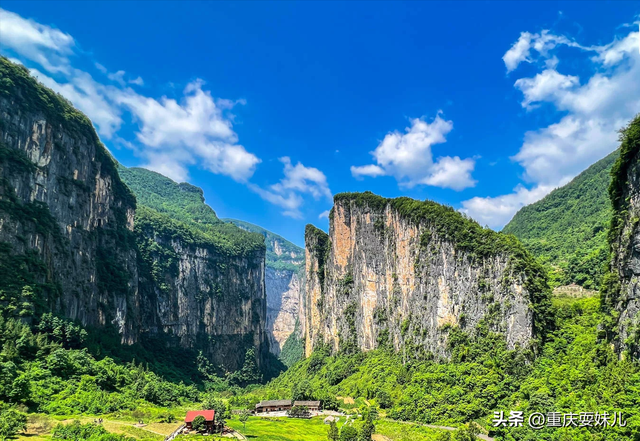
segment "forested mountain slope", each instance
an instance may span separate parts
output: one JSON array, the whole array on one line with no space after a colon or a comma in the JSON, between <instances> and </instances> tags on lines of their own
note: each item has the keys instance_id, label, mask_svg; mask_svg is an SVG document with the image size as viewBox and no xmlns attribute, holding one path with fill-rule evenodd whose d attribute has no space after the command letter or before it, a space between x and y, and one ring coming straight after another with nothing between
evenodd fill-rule
<instances>
[{"instance_id":1,"label":"forested mountain slope","mask_svg":"<svg viewBox=\"0 0 640 441\"><path fill-rule=\"evenodd\" d=\"M550 271L551 281L554 286L565 285L574 283L589 289L599 289L608 254L606 236L611 217L611 203L609 198L608 189L611 180L610 171L620 152L615 151L590 167L564 186L555 190L540 201L522 208L504 228L503 232L517 236L533 254L541 258Z\"/></svg>"},{"instance_id":2,"label":"forested mountain slope","mask_svg":"<svg viewBox=\"0 0 640 441\"><path fill-rule=\"evenodd\" d=\"M223 219L245 230L261 234L265 237L266 251L266 270L265 281L267 297L267 331L270 341L270 350L276 355L289 367L303 356L302 331L299 317L303 314L304 270L304 250L280 236L254 224L234 219Z\"/></svg>"}]
</instances>

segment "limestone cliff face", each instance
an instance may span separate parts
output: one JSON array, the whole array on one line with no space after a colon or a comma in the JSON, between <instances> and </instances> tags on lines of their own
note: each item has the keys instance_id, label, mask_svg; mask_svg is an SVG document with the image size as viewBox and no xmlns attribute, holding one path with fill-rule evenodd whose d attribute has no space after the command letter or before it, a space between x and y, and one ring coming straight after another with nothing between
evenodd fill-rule
<instances>
[{"instance_id":1,"label":"limestone cliff face","mask_svg":"<svg viewBox=\"0 0 640 441\"><path fill-rule=\"evenodd\" d=\"M605 282L604 299L603 304L617 312L616 325L618 336L615 342L620 353L625 353L640 361L640 115L634 119L623 133L620 158L613 168L613 181L610 189L614 211L614 219L612 224L611 241L612 260L611 264L612 278L608 280L609 286Z\"/></svg>"},{"instance_id":2,"label":"limestone cliff face","mask_svg":"<svg viewBox=\"0 0 640 441\"><path fill-rule=\"evenodd\" d=\"M382 345L391 345L397 350L410 347L446 357L446 331L450 325L472 330L483 319L494 330L504 333L509 347L527 346L534 336L537 316L531 302L548 302L548 288L541 271L524 270L521 261L529 256L514 238L486 230L452 210L430 202L413 201L407 198L388 200L367 193L337 195L331 217L329 236L309 225L306 232L306 276L305 351L307 356L319 342L329 343L334 349L355 347L368 351ZM532 286L539 286L544 293L532 294Z\"/></svg>"},{"instance_id":3,"label":"limestone cliff face","mask_svg":"<svg viewBox=\"0 0 640 441\"><path fill-rule=\"evenodd\" d=\"M266 312L264 248L243 256L228 256L209 244L190 241L166 225L164 230L155 229L149 218L140 216L140 208L136 220L136 229L140 251L143 257L140 267L141 281L141 291L145 299L145 309L148 313L144 321L144 331L176 338L179 345L200 350L216 365L228 371L234 371L242 367L247 349L255 348L259 367L263 364L268 347L266 336Z\"/></svg>"},{"instance_id":4,"label":"limestone cliff face","mask_svg":"<svg viewBox=\"0 0 640 441\"><path fill-rule=\"evenodd\" d=\"M278 270L267 266L265 283L267 294L267 332L269 339L269 346L272 353L277 356L279 355L285 342L294 331L296 322L301 314L302 304L302 281L297 271L285 270Z\"/></svg>"},{"instance_id":5,"label":"limestone cliff face","mask_svg":"<svg viewBox=\"0 0 640 441\"><path fill-rule=\"evenodd\" d=\"M116 325L124 343L134 343L140 324L140 312L136 256L132 233L135 199L119 178L113 160L99 141L90 122L69 105L41 86L37 86L24 70L1 59L3 85L0 97L0 243L1 289L5 292L5 308L13 301L31 303L40 311L50 310L90 326ZM34 292L19 300L26 287ZM30 307L19 314L28 316ZM42 96L49 96L48 104L44 102ZM36 86L42 90L38 96Z\"/></svg>"},{"instance_id":6,"label":"limestone cliff face","mask_svg":"<svg viewBox=\"0 0 640 441\"><path fill-rule=\"evenodd\" d=\"M100 142L89 120L61 97L36 82L25 69L0 57L0 314L18 316L28 320L50 311L93 328L115 327L124 344L143 343L149 338L161 337L165 343L203 351L216 366L232 372L242 367L248 350L254 348L257 365L262 368L268 354L268 342L266 337L265 246L262 237L223 223L204 202L202 190L188 184L178 184L151 171L122 169L140 197L138 205L129 187L122 181L115 162Z\"/></svg>"},{"instance_id":7,"label":"limestone cliff face","mask_svg":"<svg viewBox=\"0 0 640 441\"><path fill-rule=\"evenodd\" d=\"M267 301L266 331L270 350L275 356L280 356L285 343L295 329L295 325L302 314L303 300L304 271L301 270L304 263L304 250L282 237L254 224L234 219L225 219L225 221L233 224L246 231L257 233L264 236L266 249L266 273L265 282Z\"/></svg>"}]
</instances>

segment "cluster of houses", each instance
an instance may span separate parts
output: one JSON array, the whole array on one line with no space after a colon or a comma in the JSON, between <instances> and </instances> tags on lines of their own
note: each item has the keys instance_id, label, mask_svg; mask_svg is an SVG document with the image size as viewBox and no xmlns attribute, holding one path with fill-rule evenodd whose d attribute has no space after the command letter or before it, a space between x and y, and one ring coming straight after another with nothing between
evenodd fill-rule
<instances>
[{"instance_id":1,"label":"cluster of houses","mask_svg":"<svg viewBox=\"0 0 640 441\"><path fill-rule=\"evenodd\" d=\"M292 407L296 406L300 407L304 406L311 412L316 412L320 410L320 401L301 401L281 400L272 400L268 401L262 401L255 405L255 413L257 414L271 412L288 411L292 409Z\"/></svg>"},{"instance_id":2,"label":"cluster of houses","mask_svg":"<svg viewBox=\"0 0 640 441\"><path fill-rule=\"evenodd\" d=\"M294 406L301 407L306 407L309 412L320 412L320 401L301 401L281 400L271 400L269 401L262 401L255 405L255 414L262 414L272 412L290 411ZM220 424L216 424L215 417L215 410L201 410L199 411L188 411L185 418L184 425L181 429L187 432L193 431L193 423L197 416L203 416L207 433L213 433L219 431L225 428Z\"/></svg>"}]
</instances>

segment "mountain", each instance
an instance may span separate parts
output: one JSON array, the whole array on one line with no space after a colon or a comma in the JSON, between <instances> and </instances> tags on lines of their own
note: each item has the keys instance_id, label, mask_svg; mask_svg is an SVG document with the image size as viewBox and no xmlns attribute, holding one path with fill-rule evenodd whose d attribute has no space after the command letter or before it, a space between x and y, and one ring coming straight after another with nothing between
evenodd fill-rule
<instances>
[{"instance_id":1,"label":"mountain","mask_svg":"<svg viewBox=\"0 0 640 441\"><path fill-rule=\"evenodd\" d=\"M304 250L280 236L253 224L235 219L223 219L245 230L263 235L265 239L266 249L266 270L265 281L267 297L267 316L266 323L271 352L280 358L289 367L303 356L302 332L298 318L303 314L304 270Z\"/></svg>"},{"instance_id":2,"label":"mountain","mask_svg":"<svg viewBox=\"0 0 640 441\"><path fill-rule=\"evenodd\" d=\"M152 334L161 334L177 339L177 344L200 350L217 366L222 366L225 371L235 371L242 367L248 350L255 350L259 367L264 367L268 345L265 333L266 307L264 278L265 266L265 247L263 237L221 221L205 202L202 189L186 183L177 183L162 175L142 168L126 168L121 166L118 173L138 199L135 221L136 242L139 249L140 285L145 303L145 330Z\"/></svg>"},{"instance_id":3,"label":"mountain","mask_svg":"<svg viewBox=\"0 0 640 441\"><path fill-rule=\"evenodd\" d=\"M610 314L610 320L606 324L616 346L626 359L625 354L640 362L640 114L622 131L620 154L612 169L612 180L609 190L614 213L609 232L609 243L611 252L610 271L606 276L603 291L603 309Z\"/></svg>"},{"instance_id":4,"label":"mountain","mask_svg":"<svg viewBox=\"0 0 640 441\"><path fill-rule=\"evenodd\" d=\"M138 341L142 320L133 219L136 206L135 197L119 177L115 162L99 140L90 121L63 98L38 83L25 68L0 57L0 312L4 317L17 316L29 321L45 312L52 312L70 318L90 327L115 327L123 343L131 344Z\"/></svg>"},{"instance_id":5,"label":"mountain","mask_svg":"<svg viewBox=\"0 0 640 441\"><path fill-rule=\"evenodd\" d=\"M542 337L549 325L549 291L544 270L514 237L485 229L453 209L430 201L418 201L407 198L388 199L366 192L336 194L330 217L329 235L310 225L306 228L306 284L305 343L307 357L316 348L328 345L333 351L350 352L387 347L413 354L422 353L448 358L447 337L452 329L474 330L478 325L503 334L508 347L528 347L535 337Z\"/></svg>"},{"instance_id":6,"label":"mountain","mask_svg":"<svg viewBox=\"0 0 640 441\"><path fill-rule=\"evenodd\" d=\"M217 375L244 370L237 384L260 379L250 366L263 370L270 367L266 333L265 254L264 238L219 220L211 208L205 204L201 189L187 184L178 184L149 170L120 168L100 141L90 121L63 98L37 82L26 69L0 57L0 316L38 325L43 314L52 313L58 318L70 319L89 331L99 353L128 352L117 345L134 346L145 361L157 362L160 347L167 366L177 351L182 355L179 364L190 378L197 374L196 357L200 350Z\"/></svg>"},{"instance_id":7,"label":"mountain","mask_svg":"<svg viewBox=\"0 0 640 441\"><path fill-rule=\"evenodd\" d=\"M589 289L596 289L600 286L608 255L607 232L611 217L611 205L607 189L611 180L610 171L620 152L616 151L591 166L566 185L553 191L540 201L522 208L504 228L502 232L514 235L523 242L528 249L549 267L552 282L555 286L575 283Z\"/></svg>"}]
</instances>

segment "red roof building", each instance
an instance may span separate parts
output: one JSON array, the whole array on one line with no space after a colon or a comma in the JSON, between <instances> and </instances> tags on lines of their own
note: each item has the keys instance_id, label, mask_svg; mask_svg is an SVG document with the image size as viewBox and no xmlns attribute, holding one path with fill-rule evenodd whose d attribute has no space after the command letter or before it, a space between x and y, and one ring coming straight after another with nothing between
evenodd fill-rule
<instances>
[{"instance_id":1,"label":"red roof building","mask_svg":"<svg viewBox=\"0 0 640 441\"><path fill-rule=\"evenodd\" d=\"M205 419L206 425L209 431L213 430L215 426L214 424L215 418L215 410L202 410L200 411L188 411L185 418L185 422L187 429L192 430L192 423L194 419L198 416L203 416Z\"/></svg>"}]
</instances>

